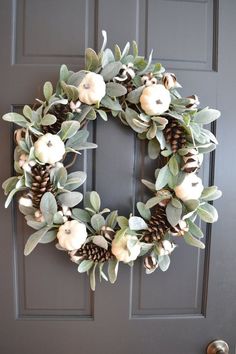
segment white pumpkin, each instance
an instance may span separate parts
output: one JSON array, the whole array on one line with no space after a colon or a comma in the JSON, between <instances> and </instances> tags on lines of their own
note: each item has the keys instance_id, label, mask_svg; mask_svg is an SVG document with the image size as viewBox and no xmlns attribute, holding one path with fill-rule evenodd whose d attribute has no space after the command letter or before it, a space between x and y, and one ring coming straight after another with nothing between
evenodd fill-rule
<instances>
[{"instance_id":1,"label":"white pumpkin","mask_svg":"<svg viewBox=\"0 0 236 354\"><path fill-rule=\"evenodd\" d=\"M48 133L44 135L39 137L39 138L34 144L35 151L35 155L38 160L43 163L54 164L62 159L64 154L65 154L65 147L63 142L59 136Z\"/></svg>"},{"instance_id":2,"label":"white pumpkin","mask_svg":"<svg viewBox=\"0 0 236 354\"><path fill-rule=\"evenodd\" d=\"M91 105L96 104L101 101L101 99L105 96L106 92L106 85L102 76L93 72L89 72L83 79L79 85L78 87L79 95L79 100L84 103L88 105Z\"/></svg>"},{"instance_id":3,"label":"white pumpkin","mask_svg":"<svg viewBox=\"0 0 236 354\"><path fill-rule=\"evenodd\" d=\"M141 249L141 245L138 241L137 237L132 235L127 234L120 238L115 238L112 242L112 252L118 260L123 262L126 263L136 260L136 259L140 253ZM128 249L127 244L129 240L132 241L137 241L137 243L133 246L131 250Z\"/></svg>"},{"instance_id":4,"label":"white pumpkin","mask_svg":"<svg viewBox=\"0 0 236 354\"><path fill-rule=\"evenodd\" d=\"M202 181L197 175L193 173L188 173L185 177L181 184L177 185L174 189L176 196L184 202L189 200L196 199L194 200L199 199L201 195L204 188L202 182Z\"/></svg>"},{"instance_id":5,"label":"white pumpkin","mask_svg":"<svg viewBox=\"0 0 236 354\"><path fill-rule=\"evenodd\" d=\"M57 234L57 238L60 246L64 249L70 251L79 249L83 244L85 241L87 237L87 232L85 224L82 223L76 220L72 220L66 222L62 225L60 227Z\"/></svg>"},{"instance_id":6,"label":"white pumpkin","mask_svg":"<svg viewBox=\"0 0 236 354\"><path fill-rule=\"evenodd\" d=\"M140 102L142 108L146 114L151 116L163 114L164 112L168 110L171 101L171 97L169 91L161 84L155 84L144 88L144 89L140 98Z\"/></svg>"}]
</instances>

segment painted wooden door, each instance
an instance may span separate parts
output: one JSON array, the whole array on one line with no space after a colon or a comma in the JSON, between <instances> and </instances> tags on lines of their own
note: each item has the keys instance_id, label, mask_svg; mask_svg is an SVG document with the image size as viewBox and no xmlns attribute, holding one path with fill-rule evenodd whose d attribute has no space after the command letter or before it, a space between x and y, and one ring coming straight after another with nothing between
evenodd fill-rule
<instances>
[{"instance_id":1,"label":"painted wooden door","mask_svg":"<svg viewBox=\"0 0 236 354\"><path fill-rule=\"evenodd\" d=\"M236 306L235 207L236 192L235 188L236 168L234 161L236 154L235 139L236 123L234 115L235 67L236 55L235 30L236 2L232 0L60 0L0 0L0 64L1 80L0 113L19 109L41 95L42 83L47 80L55 81L60 64L65 63L73 69L83 68L83 54L86 47L98 48L101 41L101 29L108 30L109 46L117 42L122 46L128 40L137 39L141 52L147 54L154 47L155 58L161 61L168 70L176 73L183 86L182 95L199 94L202 106L208 104L221 110L222 118L211 128L216 131L220 144L218 150L204 163L203 176L205 184L215 182L224 191L224 197L216 203L220 216L219 222L212 227L206 226L206 251L199 251L181 243L181 247L174 253L171 266L167 273L156 272L146 277L141 265L136 265L133 270L122 266L115 286L103 283L98 285L95 293L91 292L86 278L78 274L75 267L60 252L56 252L53 245L42 245L26 259L23 255L23 246L29 233L15 207L8 210L3 209L4 197L1 193L0 284L0 354L62 354L69 353L93 354L142 354L146 353L183 354L204 354L206 345L215 338L225 339L231 347L231 354L235 353ZM132 132L111 118L108 123L100 122L90 127L91 139L98 143L99 150L78 160L77 169L86 167L89 177L86 189L95 188L101 194L104 205L128 213L143 193L139 180L144 175L148 178L153 166L145 160L145 148L136 141ZM8 124L1 122L0 137L1 150L0 161L2 181L10 175L12 170L12 130Z\"/></svg>"}]
</instances>

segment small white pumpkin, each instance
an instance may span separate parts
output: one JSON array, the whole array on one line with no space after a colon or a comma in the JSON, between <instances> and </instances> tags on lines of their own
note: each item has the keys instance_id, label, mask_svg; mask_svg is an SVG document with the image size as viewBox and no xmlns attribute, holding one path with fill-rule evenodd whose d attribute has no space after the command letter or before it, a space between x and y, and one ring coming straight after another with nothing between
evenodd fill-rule
<instances>
[{"instance_id":1,"label":"small white pumpkin","mask_svg":"<svg viewBox=\"0 0 236 354\"><path fill-rule=\"evenodd\" d=\"M164 112L168 110L171 101L171 97L169 91L161 84L155 84L144 88L144 89L140 98L140 102L142 108L146 114L151 116L163 114Z\"/></svg>"},{"instance_id":2,"label":"small white pumpkin","mask_svg":"<svg viewBox=\"0 0 236 354\"><path fill-rule=\"evenodd\" d=\"M201 195L204 188L202 182L202 180L194 173L189 173L188 175L187 173L181 184L177 185L174 189L176 196L184 202L190 200L195 199L193 200L199 199Z\"/></svg>"},{"instance_id":3,"label":"small white pumpkin","mask_svg":"<svg viewBox=\"0 0 236 354\"><path fill-rule=\"evenodd\" d=\"M76 220L72 220L66 222L62 225L60 227L57 234L57 238L60 246L64 249L70 251L79 249L83 244L85 241L87 237L87 232L85 224L82 223Z\"/></svg>"},{"instance_id":4,"label":"small white pumpkin","mask_svg":"<svg viewBox=\"0 0 236 354\"><path fill-rule=\"evenodd\" d=\"M138 241L137 237L132 235L127 234L120 238L115 238L112 242L112 252L118 260L124 262L124 263L128 263L137 259L137 258L140 253L141 249L141 245ZM133 246L131 250L128 249L127 244L129 240L132 241L137 241L137 243Z\"/></svg>"},{"instance_id":5,"label":"small white pumpkin","mask_svg":"<svg viewBox=\"0 0 236 354\"><path fill-rule=\"evenodd\" d=\"M35 151L35 155L38 160L43 163L53 164L59 161L63 158L63 156L65 153L65 147L63 142L59 136L48 133L44 135L39 137L39 138L34 144Z\"/></svg>"},{"instance_id":6,"label":"small white pumpkin","mask_svg":"<svg viewBox=\"0 0 236 354\"><path fill-rule=\"evenodd\" d=\"M91 105L96 104L101 101L101 99L105 96L106 92L106 85L102 76L93 72L89 72L83 79L79 85L78 87L79 95L79 100L84 103L88 105Z\"/></svg>"}]
</instances>

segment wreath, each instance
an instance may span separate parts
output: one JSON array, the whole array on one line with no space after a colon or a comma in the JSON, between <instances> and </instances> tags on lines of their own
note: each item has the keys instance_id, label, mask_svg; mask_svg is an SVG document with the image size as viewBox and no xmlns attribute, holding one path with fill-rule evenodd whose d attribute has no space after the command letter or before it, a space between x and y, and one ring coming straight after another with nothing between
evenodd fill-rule
<instances>
[{"instance_id":1,"label":"wreath","mask_svg":"<svg viewBox=\"0 0 236 354\"><path fill-rule=\"evenodd\" d=\"M12 112L4 115L3 119L21 127L15 131L14 169L16 173L2 184L7 197L5 207L9 205L15 193L20 192L19 211L24 214L27 224L36 231L28 238L23 254L29 255L39 243L44 244L54 241L57 248L69 255L71 261L77 263L79 273L86 272L90 277L91 289L95 289L96 272L102 278L114 283L117 277L119 261L132 266L137 258L142 257L146 273L151 273L159 267L163 272L169 268L170 256L176 247L175 240L181 237L189 244L203 249L204 245L201 240L203 233L197 224L199 218L205 222L212 223L218 219L217 211L210 202L220 197L221 193L216 186L204 187L197 173L202 163L203 155L215 149L217 141L213 133L203 127L220 117L220 111L208 108L198 109L199 102L196 94L182 99L177 89L181 87L173 73L167 73L160 63L152 64L152 52L147 60L139 54L136 42L132 43L132 52L128 42L122 52L117 44L114 48L114 52L106 48L107 37L106 32L102 30L103 44L98 54L91 48L85 50L85 69L77 72L69 71L65 64L61 66L59 80L55 88L49 80L43 87L44 100L37 99L37 104L32 108L26 104L23 109L23 114ZM77 189L86 181L86 173L82 171L68 173L68 169L73 162L68 164L68 156L79 156L82 150L97 148L96 144L87 141L89 135L87 124L90 120L101 119L107 121L110 117L117 119L137 133L138 138L147 141L148 156L160 166L155 170L155 183L142 179L145 186L151 190L152 197L145 202L137 202L137 209L140 215L120 216L116 210L101 209L101 199L96 191L86 192L84 196ZM76 207L83 199L84 207Z\"/></svg>"}]
</instances>

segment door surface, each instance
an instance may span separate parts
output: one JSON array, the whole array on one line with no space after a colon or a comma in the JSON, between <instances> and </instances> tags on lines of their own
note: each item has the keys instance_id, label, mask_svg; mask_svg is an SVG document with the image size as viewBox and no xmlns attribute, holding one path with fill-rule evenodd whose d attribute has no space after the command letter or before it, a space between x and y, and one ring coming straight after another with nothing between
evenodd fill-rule
<instances>
[{"instance_id":1,"label":"door surface","mask_svg":"<svg viewBox=\"0 0 236 354\"><path fill-rule=\"evenodd\" d=\"M204 225L206 237L206 251L199 251L183 243L173 254L171 268L165 273L158 271L147 277L139 263L132 269L121 266L117 282L113 286L105 283L97 284L96 292L92 294L86 277L77 273L76 267L61 253L56 251L53 245L41 245L26 259L23 255L23 247L29 233L15 206L7 210L3 209L4 197L1 192L0 211L1 230L0 247L0 354L78 354L142 354L147 353L170 354L203 354L208 343L214 339L221 338L229 342L231 354L235 353L236 333L236 282L235 231L236 227L235 208L236 151L235 136L236 127L235 110L235 81L236 46L235 33L236 1L230 0L36 0L0 0L0 93L0 113L20 110L24 104L31 104L35 97L40 97L43 82L47 80L56 81L60 64L65 63L75 71L83 67L83 54L86 47L100 48L101 40L101 29L108 30L109 46L118 43L122 46L129 40L136 39L143 54L147 55L153 46L155 59L161 61L168 71L174 71L183 87L181 92L183 96L196 93L200 96L201 106L209 105L222 110L222 117L212 128L216 133L220 143L216 153L204 162L202 174L205 184L214 182L224 191L224 197L215 203L220 215L219 221L212 227ZM90 127L90 138L99 145L99 149L78 159L76 170L86 167L89 177L86 189L94 188L102 195L103 205L127 214L145 193L139 181L144 175L147 179L155 168L145 157L145 147L137 142L132 132L110 117L109 124L101 121ZM0 132L0 168L1 182L12 173L12 127L2 121Z\"/></svg>"}]
</instances>

